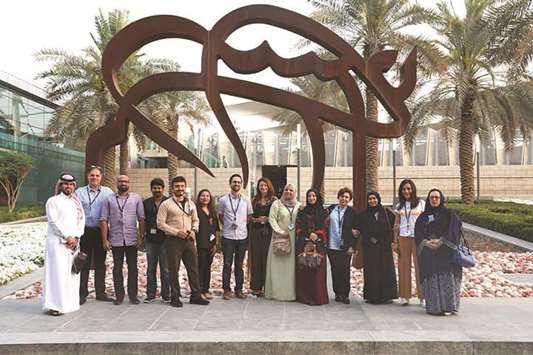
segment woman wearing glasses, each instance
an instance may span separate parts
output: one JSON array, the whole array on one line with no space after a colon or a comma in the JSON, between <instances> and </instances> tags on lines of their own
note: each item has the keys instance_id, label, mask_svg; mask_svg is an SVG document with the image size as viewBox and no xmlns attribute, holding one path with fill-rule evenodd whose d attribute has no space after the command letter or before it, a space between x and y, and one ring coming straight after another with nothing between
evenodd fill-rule
<instances>
[{"instance_id":1,"label":"woman wearing glasses","mask_svg":"<svg viewBox=\"0 0 533 355\"><path fill-rule=\"evenodd\" d=\"M428 195L425 210L418 218L415 225L415 235L422 288L426 302L426 313L436 315L449 315L457 312L459 308L462 276L462 268L451 262L453 250L459 241L461 233L461 221L454 210L449 209L444 206L444 196L439 189L431 189Z\"/></svg>"}]
</instances>

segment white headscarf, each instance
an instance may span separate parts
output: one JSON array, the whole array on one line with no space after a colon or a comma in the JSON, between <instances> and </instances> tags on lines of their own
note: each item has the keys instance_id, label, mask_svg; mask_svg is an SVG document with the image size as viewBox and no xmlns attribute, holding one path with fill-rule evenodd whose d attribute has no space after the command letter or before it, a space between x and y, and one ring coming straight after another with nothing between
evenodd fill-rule
<instances>
[{"instance_id":1,"label":"white headscarf","mask_svg":"<svg viewBox=\"0 0 533 355\"><path fill-rule=\"evenodd\" d=\"M293 195L295 196L291 199L288 199L285 191L287 188L291 188L292 190L296 192L295 186L294 185L289 183L284 187L282 196L281 197L281 201L285 206L290 207L294 207L297 203L296 194Z\"/></svg>"}]
</instances>

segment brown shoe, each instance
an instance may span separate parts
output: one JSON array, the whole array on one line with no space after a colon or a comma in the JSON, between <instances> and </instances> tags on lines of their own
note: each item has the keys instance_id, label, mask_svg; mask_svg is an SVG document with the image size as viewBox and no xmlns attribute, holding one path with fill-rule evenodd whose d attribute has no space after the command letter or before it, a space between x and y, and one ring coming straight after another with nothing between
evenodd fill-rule
<instances>
[{"instance_id":1,"label":"brown shoe","mask_svg":"<svg viewBox=\"0 0 533 355\"><path fill-rule=\"evenodd\" d=\"M230 300L233 296L231 291L224 291L223 298L225 300Z\"/></svg>"},{"instance_id":2,"label":"brown shoe","mask_svg":"<svg viewBox=\"0 0 533 355\"><path fill-rule=\"evenodd\" d=\"M203 293L203 297L208 300L209 300L213 299L213 295L209 292L205 292L207 293Z\"/></svg>"},{"instance_id":3,"label":"brown shoe","mask_svg":"<svg viewBox=\"0 0 533 355\"><path fill-rule=\"evenodd\" d=\"M242 291L235 291L235 296L240 299L245 299L247 298L247 294L246 296Z\"/></svg>"}]
</instances>

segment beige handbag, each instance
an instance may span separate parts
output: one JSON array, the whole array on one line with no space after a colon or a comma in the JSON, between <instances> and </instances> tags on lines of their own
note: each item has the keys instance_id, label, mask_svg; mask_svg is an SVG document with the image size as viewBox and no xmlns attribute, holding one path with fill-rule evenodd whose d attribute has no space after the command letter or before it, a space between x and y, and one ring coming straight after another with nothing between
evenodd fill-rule
<instances>
[{"instance_id":1,"label":"beige handbag","mask_svg":"<svg viewBox=\"0 0 533 355\"><path fill-rule=\"evenodd\" d=\"M273 253L277 255L282 256L290 254L291 250L290 235L287 233L279 233L275 231L273 231L271 240Z\"/></svg>"}]
</instances>

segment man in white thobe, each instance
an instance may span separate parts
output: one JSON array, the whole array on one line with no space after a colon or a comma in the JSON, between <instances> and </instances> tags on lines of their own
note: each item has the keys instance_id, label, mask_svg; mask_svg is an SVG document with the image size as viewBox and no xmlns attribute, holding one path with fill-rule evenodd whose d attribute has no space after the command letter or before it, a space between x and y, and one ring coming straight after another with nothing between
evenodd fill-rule
<instances>
[{"instance_id":1,"label":"man in white thobe","mask_svg":"<svg viewBox=\"0 0 533 355\"><path fill-rule=\"evenodd\" d=\"M56 316L66 313L75 311L79 309L79 295L80 275L71 271L79 239L84 232L85 220L84 212L80 202L73 192L76 186L74 177L69 174L62 174L58 182L60 193L48 199L46 206L46 211L48 222L47 238L45 248L44 282L43 293L43 308L48 314Z\"/></svg>"}]
</instances>

